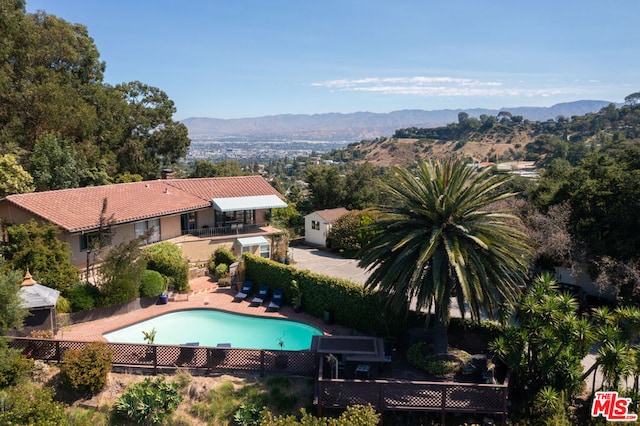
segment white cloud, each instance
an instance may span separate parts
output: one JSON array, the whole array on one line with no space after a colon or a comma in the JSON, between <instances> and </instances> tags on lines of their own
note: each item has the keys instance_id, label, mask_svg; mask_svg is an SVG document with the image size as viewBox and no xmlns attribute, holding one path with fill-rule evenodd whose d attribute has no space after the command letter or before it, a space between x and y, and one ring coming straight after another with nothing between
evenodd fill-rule
<instances>
[{"instance_id":1,"label":"white cloud","mask_svg":"<svg viewBox=\"0 0 640 426\"><path fill-rule=\"evenodd\" d=\"M567 88L560 89L556 88L532 89L523 87L522 82L518 82L517 86L511 87L500 81L484 81L465 78L416 76L414 77L389 77L383 78L373 77L357 79L343 79L312 83L314 87L327 88L334 91L355 92L367 92L398 95L462 97L484 97L551 96L576 92Z\"/></svg>"}]
</instances>

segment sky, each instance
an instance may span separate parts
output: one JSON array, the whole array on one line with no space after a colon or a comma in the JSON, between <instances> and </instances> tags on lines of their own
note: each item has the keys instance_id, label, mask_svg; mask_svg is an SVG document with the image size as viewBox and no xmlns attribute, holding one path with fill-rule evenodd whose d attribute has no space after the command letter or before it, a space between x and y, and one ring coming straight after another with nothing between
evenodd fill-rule
<instances>
[{"instance_id":1,"label":"sky","mask_svg":"<svg viewBox=\"0 0 640 426\"><path fill-rule=\"evenodd\" d=\"M640 0L511 1L497 0L142 0L27 0L27 13L43 10L67 21L86 25L106 65L105 82L110 84L137 81L162 89L177 106L176 120L192 117L239 118L281 114L351 113L360 111L385 112L407 109L423 110L545 106L580 100L623 102L626 95L640 91Z\"/></svg>"}]
</instances>

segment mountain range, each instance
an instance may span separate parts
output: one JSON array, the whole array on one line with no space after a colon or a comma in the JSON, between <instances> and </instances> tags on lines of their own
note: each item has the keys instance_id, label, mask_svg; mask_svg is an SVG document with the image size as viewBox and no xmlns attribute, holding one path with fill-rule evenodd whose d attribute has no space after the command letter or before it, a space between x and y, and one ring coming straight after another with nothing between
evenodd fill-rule
<instances>
[{"instance_id":1,"label":"mountain range","mask_svg":"<svg viewBox=\"0 0 640 426\"><path fill-rule=\"evenodd\" d=\"M550 107L520 107L496 109L482 109L402 110L385 113L359 112L351 113L295 114L285 114L250 118L224 119L200 117L187 118L181 121L188 129L190 138L207 138L226 139L230 138L247 139L300 140L349 141L357 141L391 135L398 129L412 127L426 128L443 126L458 121L458 114L463 111L473 117L482 115L495 116L500 112L508 112L532 121L544 121L561 116L568 117L596 112L612 102L596 100L581 100L556 104Z\"/></svg>"}]
</instances>

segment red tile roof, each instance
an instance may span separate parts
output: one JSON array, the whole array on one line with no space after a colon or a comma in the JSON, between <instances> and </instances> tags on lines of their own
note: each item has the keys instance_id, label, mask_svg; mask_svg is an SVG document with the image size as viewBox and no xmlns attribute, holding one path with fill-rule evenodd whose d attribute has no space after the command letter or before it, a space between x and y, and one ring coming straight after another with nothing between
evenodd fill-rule
<instances>
[{"instance_id":1,"label":"red tile roof","mask_svg":"<svg viewBox=\"0 0 640 426\"><path fill-rule=\"evenodd\" d=\"M11 195L0 201L10 203L60 227L69 232L77 232L97 228L103 201L107 199L107 219L113 214L113 223L118 224L158 217L210 207L212 198L220 198L265 195L280 195L262 176L232 177L187 179L173 179L138 182L33 193Z\"/></svg>"}]
</instances>

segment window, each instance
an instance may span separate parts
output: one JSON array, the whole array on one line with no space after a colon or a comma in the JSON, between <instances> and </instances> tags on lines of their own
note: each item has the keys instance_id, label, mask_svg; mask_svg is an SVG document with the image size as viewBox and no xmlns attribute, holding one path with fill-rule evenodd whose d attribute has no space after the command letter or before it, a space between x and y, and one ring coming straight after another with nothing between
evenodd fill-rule
<instances>
[{"instance_id":1,"label":"window","mask_svg":"<svg viewBox=\"0 0 640 426\"><path fill-rule=\"evenodd\" d=\"M311 226L313 230L320 230L320 222L318 221L312 220Z\"/></svg>"},{"instance_id":2,"label":"window","mask_svg":"<svg viewBox=\"0 0 640 426\"><path fill-rule=\"evenodd\" d=\"M197 229L196 213L194 212L190 212L181 215L181 230L184 231L192 230Z\"/></svg>"},{"instance_id":3,"label":"window","mask_svg":"<svg viewBox=\"0 0 640 426\"><path fill-rule=\"evenodd\" d=\"M80 249L81 251L85 251L89 249L89 248L93 248L97 245L99 236L98 232L90 232L92 233L82 234L80 236Z\"/></svg>"},{"instance_id":4,"label":"window","mask_svg":"<svg viewBox=\"0 0 640 426\"><path fill-rule=\"evenodd\" d=\"M259 254L261 257L269 259L270 257L270 248L269 244L260 244L259 247ZM255 249L255 245L251 246L243 246L242 249L242 253L248 252L254 254L255 254L256 250Z\"/></svg>"},{"instance_id":5,"label":"window","mask_svg":"<svg viewBox=\"0 0 640 426\"><path fill-rule=\"evenodd\" d=\"M151 229L153 230L147 240L142 241L146 244L154 243L160 241L160 219L153 219L146 221L138 222L134 224L134 233L136 238L144 234Z\"/></svg>"}]
</instances>

